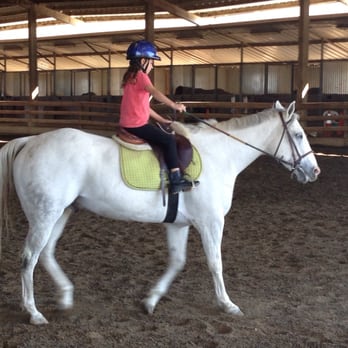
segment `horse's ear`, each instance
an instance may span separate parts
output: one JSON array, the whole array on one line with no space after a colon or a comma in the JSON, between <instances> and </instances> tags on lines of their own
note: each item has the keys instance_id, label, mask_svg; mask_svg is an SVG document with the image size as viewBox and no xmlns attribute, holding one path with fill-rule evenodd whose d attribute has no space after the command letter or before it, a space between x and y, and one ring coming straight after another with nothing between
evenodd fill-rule
<instances>
[{"instance_id":1,"label":"horse's ear","mask_svg":"<svg viewBox=\"0 0 348 348\"><path fill-rule=\"evenodd\" d=\"M281 104L278 99L274 104L273 106L275 110L276 109L278 111L285 111L285 109Z\"/></svg>"},{"instance_id":2,"label":"horse's ear","mask_svg":"<svg viewBox=\"0 0 348 348\"><path fill-rule=\"evenodd\" d=\"M288 118L291 119L293 115L295 112L295 106L296 102L294 101L291 103L290 104L287 109Z\"/></svg>"}]
</instances>

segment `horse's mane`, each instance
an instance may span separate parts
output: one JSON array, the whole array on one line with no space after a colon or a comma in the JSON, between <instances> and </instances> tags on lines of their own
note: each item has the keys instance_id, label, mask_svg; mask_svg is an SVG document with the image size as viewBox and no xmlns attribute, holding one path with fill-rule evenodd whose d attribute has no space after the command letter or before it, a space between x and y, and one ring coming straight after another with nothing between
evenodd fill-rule
<instances>
[{"instance_id":1,"label":"horse's mane","mask_svg":"<svg viewBox=\"0 0 348 348\"><path fill-rule=\"evenodd\" d=\"M172 128L178 133L188 137L189 138L191 133L197 133L201 129L211 128L208 126L210 125L217 128L229 129L233 130L244 129L249 128L267 121L277 117L278 113L277 109L273 108L269 108L252 114L244 115L241 117L233 117L227 120L222 121L218 121L215 119L204 119L204 123L200 122L197 124L186 124L184 125L180 123L176 122L172 122ZM294 120L299 118L298 114L294 113L292 119Z\"/></svg>"},{"instance_id":2,"label":"horse's mane","mask_svg":"<svg viewBox=\"0 0 348 348\"><path fill-rule=\"evenodd\" d=\"M243 129L251 127L253 127L256 125L266 121L269 120L275 116L275 109L265 109L265 110L255 113L247 115L240 117L235 117L228 120L219 122L219 124L224 125L228 125L228 128L239 129Z\"/></svg>"}]
</instances>

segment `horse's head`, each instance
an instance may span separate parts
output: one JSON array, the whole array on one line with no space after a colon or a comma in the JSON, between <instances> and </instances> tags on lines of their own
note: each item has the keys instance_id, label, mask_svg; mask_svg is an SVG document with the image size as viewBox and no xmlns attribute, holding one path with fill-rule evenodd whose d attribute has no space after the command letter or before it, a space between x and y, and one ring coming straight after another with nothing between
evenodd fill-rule
<instances>
[{"instance_id":1,"label":"horse's head","mask_svg":"<svg viewBox=\"0 0 348 348\"><path fill-rule=\"evenodd\" d=\"M296 178L298 182L303 183L311 182L315 181L320 173L320 169L318 165L314 154L309 143L303 128L302 127L299 122L299 116L295 111L295 102L292 102L286 110L278 101L275 104L274 108L279 115L279 119L282 127L282 134L278 145L275 151L275 156L286 168L292 172L292 176Z\"/></svg>"}]
</instances>

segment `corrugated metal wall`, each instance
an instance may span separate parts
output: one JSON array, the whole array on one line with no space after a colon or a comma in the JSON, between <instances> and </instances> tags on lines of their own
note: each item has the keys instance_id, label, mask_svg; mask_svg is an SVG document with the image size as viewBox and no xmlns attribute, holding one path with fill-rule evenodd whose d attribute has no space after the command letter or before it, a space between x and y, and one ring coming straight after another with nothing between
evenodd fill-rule
<instances>
[{"instance_id":1,"label":"corrugated metal wall","mask_svg":"<svg viewBox=\"0 0 348 348\"><path fill-rule=\"evenodd\" d=\"M220 88L232 94L240 95L240 66L238 65L233 65L231 66L219 66L218 68L217 81L217 88Z\"/></svg>"},{"instance_id":2,"label":"corrugated metal wall","mask_svg":"<svg viewBox=\"0 0 348 348\"><path fill-rule=\"evenodd\" d=\"M173 66L172 72L173 76L172 75L173 87L174 91L179 86L183 86L192 87L193 79L193 74L192 76L193 71L192 66ZM160 78L160 74L161 68L156 68L155 79L155 83L157 87L157 82ZM168 94L170 93L169 89L168 91L163 91Z\"/></svg>"},{"instance_id":3,"label":"corrugated metal wall","mask_svg":"<svg viewBox=\"0 0 348 348\"><path fill-rule=\"evenodd\" d=\"M291 92L292 69L291 65L268 65L267 82L267 92L270 94L290 94Z\"/></svg>"},{"instance_id":4,"label":"corrugated metal wall","mask_svg":"<svg viewBox=\"0 0 348 348\"><path fill-rule=\"evenodd\" d=\"M348 94L348 61L339 61L335 62L323 62L323 93L328 94Z\"/></svg>"},{"instance_id":5,"label":"corrugated metal wall","mask_svg":"<svg viewBox=\"0 0 348 348\"><path fill-rule=\"evenodd\" d=\"M239 95L290 94L296 89L297 66L293 64L277 63L273 64L253 63L248 64L212 65L156 67L154 84L164 93L169 94L179 86L200 88L210 90L217 88L222 89L232 94ZM67 71L69 70L43 71L39 73L40 96L76 96L92 92L96 95L111 95L118 96L122 95L121 82L126 68L114 68L112 69L80 70ZM308 71L308 81L311 88L322 88L322 94L348 94L348 61L331 61L320 63L310 63ZM28 72L8 72L1 74L0 96L29 96Z\"/></svg>"}]
</instances>

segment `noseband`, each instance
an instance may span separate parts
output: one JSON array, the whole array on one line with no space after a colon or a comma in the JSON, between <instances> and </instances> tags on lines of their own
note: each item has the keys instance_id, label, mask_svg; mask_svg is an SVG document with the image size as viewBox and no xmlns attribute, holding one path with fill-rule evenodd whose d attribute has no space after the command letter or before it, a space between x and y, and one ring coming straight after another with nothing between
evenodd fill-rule
<instances>
[{"instance_id":1,"label":"noseband","mask_svg":"<svg viewBox=\"0 0 348 348\"><path fill-rule=\"evenodd\" d=\"M286 122L283 117L282 113L279 110L279 114L283 127L283 131L280 140L273 156L277 161L286 165L290 166L290 170L293 171L297 169L301 169L300 164L303 158L314 152L311 150L306 153L301 155L295 143L293 138L292 138L288 129L288 125L291 121L291 118L290 120ZM281 144L285 136L286 135L289 141L290 146L292 155L292 162L287 161L281 158L277 158L277 153L279 150Z\"/></svg>"}]
</instances>

